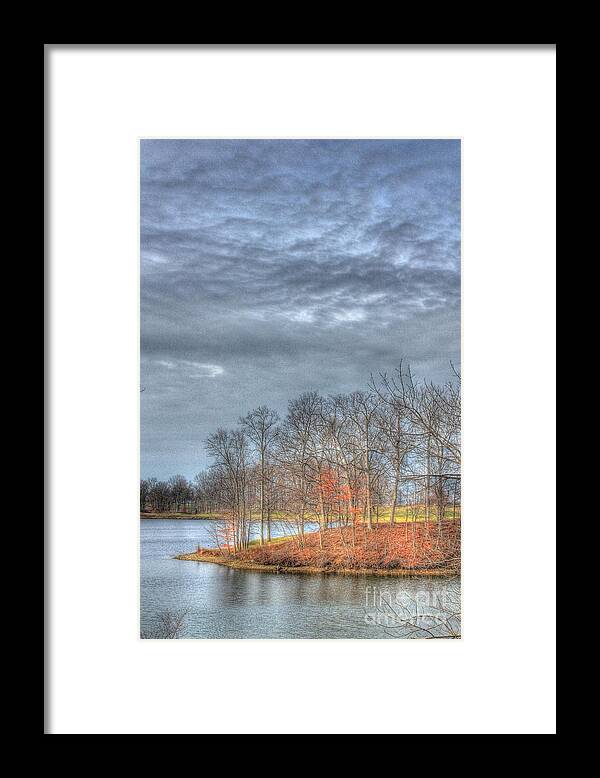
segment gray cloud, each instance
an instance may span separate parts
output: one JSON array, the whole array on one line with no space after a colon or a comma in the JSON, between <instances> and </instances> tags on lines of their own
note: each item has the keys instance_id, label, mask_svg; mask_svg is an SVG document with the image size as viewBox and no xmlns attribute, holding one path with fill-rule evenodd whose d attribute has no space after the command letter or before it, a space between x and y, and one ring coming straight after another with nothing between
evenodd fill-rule
<instances>
[{"instance_id":1,"label":"gray cloud","mask_svg":"<svg viewBox=\"0 0 600 778\"><path fill-rule=\"evenodd\" d=\"M176 472L191 476L207 464L202 442L215 426L232 424L254 406L265 402L284 412L288 399L311 387L326 393L364 387L371 371L392 368L402 358L409 359L419 374L437 380L447 378L449 360L460 360L460 142L454 141L144 141L141 148L142 366L142 474L164 477Z\"/></svg>"}]
</instances>

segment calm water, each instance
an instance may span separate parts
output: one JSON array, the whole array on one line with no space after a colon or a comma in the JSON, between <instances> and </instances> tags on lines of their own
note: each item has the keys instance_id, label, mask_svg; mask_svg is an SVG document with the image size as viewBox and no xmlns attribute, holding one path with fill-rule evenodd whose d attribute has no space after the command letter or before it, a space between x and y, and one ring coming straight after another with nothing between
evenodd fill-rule
<instances>
[{"instance_id":1,"label":"calm water","mask_svg":"<svg viewBox=\"0 0 600 778\"><path fill-rule=\"evenodd\" d=\"M141 630L152 631L157 615L167 609L187 609L185 638L392 638L401 636L387 604L392 601L395 613L401 612L398 603L421 603L421 610L441 598L454 604L458 595L459 581L442 578L387 578L368 576L281 574L236 570L214 564L175 560L174 555L194 551L198 545L209 547L215 545L211 528L214 522L205 520L159 520L141 519ZM289 534L289 528L277 527L272 535Z\"/></svg>"}]
</instances>

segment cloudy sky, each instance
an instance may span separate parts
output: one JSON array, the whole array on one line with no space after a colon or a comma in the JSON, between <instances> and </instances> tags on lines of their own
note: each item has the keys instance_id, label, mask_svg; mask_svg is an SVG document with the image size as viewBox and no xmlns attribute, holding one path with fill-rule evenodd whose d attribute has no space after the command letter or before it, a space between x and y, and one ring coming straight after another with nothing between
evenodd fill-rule
<instances>
[{"instance_id":1,"label":"cloudy sky","mask_svg":"<svg viewBox=\"0 0 600 778\"><path fill-rule=\"evenodd\" d=\"M264 403L284 413L288 400L302 392L314 388L326 394L364 388L372 371L391 370L403 358L409 360L417 375L442 381L450 376L449 361L460 362L460 141L261 141L145 140L141 142L141 331L142 477L166 478L177 472L190 477L209 464L202 444L216 426L234 426L239 416Z\"/></svg>"}]
</instances>

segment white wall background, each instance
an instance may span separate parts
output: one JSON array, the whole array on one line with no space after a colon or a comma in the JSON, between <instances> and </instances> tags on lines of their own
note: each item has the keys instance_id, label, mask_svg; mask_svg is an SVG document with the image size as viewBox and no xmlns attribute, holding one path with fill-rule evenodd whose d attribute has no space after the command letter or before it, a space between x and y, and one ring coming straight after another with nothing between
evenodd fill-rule
<instances>
[{"instance_id":1,"label":"white wall background","mask_svg":"<svg viewBox=\"0 0 600 778\"><path fill-rule=\"evenodd\" d=\"M50 475L50 733L354 733L526 733L554 731L554 488L555 52L551 50L247 50L66 49L48 48L50 161L49 216L51 368L49 379L51 418ZM248 137L463 137L464 637L461 641L193 641L139 641L138 636L138 140L139 136ZM282 704L262 699L259 690L244 695L224 668L237 664L241 653L253 679L274 673ZM90 501L89 494L110 484L110 498ZM510 479L513 493L507 502L499 476Z\"/></svg>"}]
</instances>

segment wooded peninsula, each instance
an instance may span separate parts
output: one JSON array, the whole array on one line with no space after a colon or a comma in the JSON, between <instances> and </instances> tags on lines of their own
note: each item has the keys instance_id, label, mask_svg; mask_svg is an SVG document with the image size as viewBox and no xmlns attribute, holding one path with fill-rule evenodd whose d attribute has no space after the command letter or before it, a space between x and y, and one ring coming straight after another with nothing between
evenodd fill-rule
<instances>
[{"instance_id":1,"label":"wooded peninsula","mask_svg":"<svg viewBox=\"0 0 600 778\"><path fill-rule=\"evenodd\" d=\"M452 378L443 384L416 380L409 366L402 363L391 373L372 376L366 390L326 397L309 391L290 401L285 418L265 405L250 411L234 429L218 429L206 439L206 449L213 461L211 468L198 474L191 483L179 474L168 481L142 480L140 491L140 516L150 518L213 518L214 547L179 555L178 559L225 564L231 567L270 571L368 573L399 575L456 575L460 570L460 376L452 367ZM272 537L273 527L284 528L284 536Z\"/></svg>"}]
</instances>

